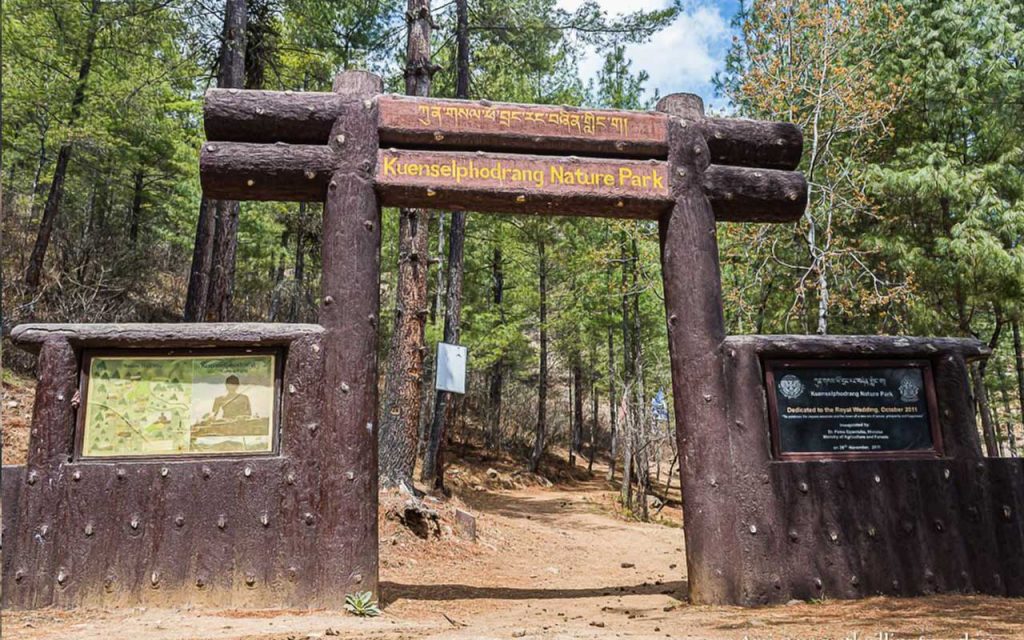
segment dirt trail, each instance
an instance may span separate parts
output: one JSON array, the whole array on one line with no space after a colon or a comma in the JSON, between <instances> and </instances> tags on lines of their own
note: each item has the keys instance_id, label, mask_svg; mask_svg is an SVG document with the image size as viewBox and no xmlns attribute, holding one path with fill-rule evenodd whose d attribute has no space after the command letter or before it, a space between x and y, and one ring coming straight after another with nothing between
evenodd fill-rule
<instances>
[{"instance_id":1,"label":"dirt trail","mask_svg":"<svg viewBox=\"0 0 1024 640\"><path fill-rule=\"evenodd\" d=\"M1024 638L1024 601L972 596L950 596L910 599L877 598L856 602L830 602L752 609L687 605L682 529L662 525L625 522L612 513L612 492L603 482L595 481L564 487L465 492L460 498L478 515L478 543L422 543L447 547L437 553L415 553L397 538L382 540L382 589L386 614L373 620L326 612L255 612L158 610L4 613L3 637L124 640L204 638L268 638L277 639L334 636L395 640L409 638L712 638L745 639L819 638L891 640L922 638Z\"/></svg>"}]
</instances>

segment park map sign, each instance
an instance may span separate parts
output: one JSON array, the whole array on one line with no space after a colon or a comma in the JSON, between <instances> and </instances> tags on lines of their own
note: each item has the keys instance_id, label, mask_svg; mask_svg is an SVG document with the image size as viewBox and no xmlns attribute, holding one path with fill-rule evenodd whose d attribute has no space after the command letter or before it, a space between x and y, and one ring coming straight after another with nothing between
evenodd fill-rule
<instances>
[{"instance_id":1,"label":"park map sign","mask_svg":"<svg viewBox=\"0 0 1024 640\"><path fill-rule=\"evenodd\" d=\"M270 453L273 449L276 419L275 380L275 354L140 355L130 352L106 354L88 354L83 365L82 394L84 410L80 411L79 448L82 458L178 456L201 454Z\"/></svg>"}]
</instances>

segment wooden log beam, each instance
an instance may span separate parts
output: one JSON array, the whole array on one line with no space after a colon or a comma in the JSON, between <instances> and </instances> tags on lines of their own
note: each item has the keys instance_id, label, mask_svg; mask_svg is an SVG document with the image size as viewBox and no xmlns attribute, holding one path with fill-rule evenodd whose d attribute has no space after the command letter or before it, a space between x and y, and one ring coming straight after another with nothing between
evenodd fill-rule
<instances>
[{"instance_id":1,"label":"wooden log beam","mask_svg":"<svg viewBox=\"0 0 1024 640\"><path fill-rule=\"evenodd\" d=\"M798 172L711 165L703 173L703 188L718 221L767 222L779 223L796 221L803 214L807 201L807 186L803 175Z\"/></svg>"},{"instance_id":2,"label":"wooden log beam","mask_svg":"<svg viewBox=\"0 0 1024 640\"><path fill-rule=\"evenodd\" d=\"M667 163L655 160L604 160L585 158L486 153L420 151L388 149L379 151L375 183L383 204L389 206L409 206L507 213L531 213L656 219L671 206L667 174Z\"/></svg>"},{"instance_id":3,"label":"wooden log beam","mask_svg":"<svg viewBox=\"0 0 1024 640\"><path fill-rule=\"evenodd\" d=\"M760 357L802 359L832 357L913 358L936 359L943 355L955 354L970 362L991 356L991 351L982 341L972 338L925 337L870 335L832 335L826 336L810 335L762 334L758 335L740 335L727 337L727 341L732 347L753 349Z\"/></svg>"},{"instance_id":4,"label":"wooden log beam","mask_svg":"<svg viewBox=\"0 0 1024 640\"><path fill-rule=\"evenodd\" d=\"M715 164L785 170L794 170L799 164L802 153L803 138L801 128L791 123L760 121L736 118L707 118L702 121L702 130L708 145L711 162Z\"/></svg>"},{"instance_id":5,"label":"wooden log beam","mask_svg":"<svg viewBox=\"0 0 1024 640\"><path fill-rule=\"evenodd\" d=\"M210 89L205 93L204 122L207 139L217 141L260 143L284 142L294 144L326 145L332 127L342 108L343 96L337 93L245 90L231 89Z\"/></svg>"},{"instance_id":6,"label":"wooden log beam","mask_svg":"<svg viewBox=\"0 0 1024 640\"><path fill-rule=\"evenodd\" d=\"M380 143L385 146L550 153L555 152L597 156L665 159L667 152L667 114L652 112L583 109L575 107L435 99L387 95L378 97ZM345 98L334 93L211 89L206 94L204 112L206 136L212 141L325 145ZM711 161L716 164L790 170L798 165L802 151L802 133L794 124L729 118L705 118L700 125L708 144Z\"/></svg>"},{"instance_id":7,"label":"wooden log beam","mask_svg":"<svg viewBox=\"0 0 1024 640\"><path fill-rule=\"evenodd\" d=\"M67 340L74 348L173 348L219 346L260 345L286 345L305 336L321 334L324 330L319 325L284 323L110 323L80 324L36 323L17 325L11 330L10 339L20 347L31 352L37 352L45 341L57 337Z\"/></svg>"},{"instance_id":8,"label":"wooden log beam","mask_svg":"<svg viewBox=\"0 0 1024 640\"><path fill-rule=\"evenodd\" d=\"M338 163L336 152L327 146L225 142L209 142L203 145L200 156L201 185L206 196L212 198L236 200L316 201L325 200L330 177Z\"/></svg>"}]
</instances>

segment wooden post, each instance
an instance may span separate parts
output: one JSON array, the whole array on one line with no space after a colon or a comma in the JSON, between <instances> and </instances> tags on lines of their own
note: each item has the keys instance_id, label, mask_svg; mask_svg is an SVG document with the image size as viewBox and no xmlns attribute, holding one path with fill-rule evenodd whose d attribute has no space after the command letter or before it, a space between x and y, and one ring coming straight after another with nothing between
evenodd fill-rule
<instances>
[{"instance_id":1,"label":"wooden post","mask_svg":"<svg viewBox=\"0 0 1024 640\"><path fill-rule=\"evenodd\" d=\"M60 546L55 542L60 534L61 515L54 512L53 505L63 498L57 479L61 476L61 465L68 459L73 438L74 410L72 401L77 381L77 362L74 352L66 339L56 336L45 340L40 348L37 366L38 381L33 410L31 438L24 478L17 504L18 522L30 524L5 533L5 551L3 555L4 595L4 608L8 609L13 601L23 608L41 608L52 605L55 591L53 561ZM18 549L20 553L12 553L9 549ZM5 471L4 484L8 482Z\"/></svg>"},{"instance_id":2,"label":"wooden post","mask_svg":"<svg viewBox=\"0 0 1024 640\"><path fill-rule=\"evenodd\" d=\"M738 551L736 514L730 496L732 487L727 406L727 389L722 350L725 333L714 213L702 187L703 174L709 163L709 150L701 131L704 105L698 96L674 93L662 99L656 108L673 116L669 122L670 187L675 203L671 211L661 218L659 228L667 321L683 500L685 507L685 535L690 597L693 604L734 603L740 600L741 555Z\"/></svg>"},{"instance_id":3,"label":"wooden post","mask_svg":"<svg viewBox=\"0 0 1024 640\"><path fill-rule=\"evenodd\" d=\"M378 575L377 518L377 334L379 306L380 211L373 181L378 147L375 96L383 90L379 76L354 70L337 76L334 88L344 99L328 143L336 150L339 161L328 183L323 223L323 302L319 323L326 329L324 377L324 420L319 459L322 502L319 507L318 581L320 585L320 605L340 607L346 593L377 590Z\"/></svg>"}]
</instances>

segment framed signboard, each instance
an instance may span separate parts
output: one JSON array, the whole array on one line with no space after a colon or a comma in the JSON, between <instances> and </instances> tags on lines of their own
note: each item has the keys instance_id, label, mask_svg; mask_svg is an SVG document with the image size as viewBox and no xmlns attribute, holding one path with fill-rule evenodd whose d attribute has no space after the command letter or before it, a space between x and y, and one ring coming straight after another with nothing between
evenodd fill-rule
<instances>
[{"instance_id":1,"label":"framed signboard","mask_svg":"<svg viewBox=\"0 0 1024 640\"><path fill-rule=\"evenodd\" d=\"M773 452L777 459L806 459L936 457L942 455L942 444L937 422L937 411L933 379L930 362L917 360L883 360L862 359L854 360L765 360L766 384Z\"/></svg>"},{"instance_id":2,"label":"framed signboard","mask_svg":"<svg viewBox=\"0 0 1024 640\"><path fill-rule=\"evenodd\" d=\"M280 354L276 351L249 351L198 350L190 352L148 353L138 351L88 352L84 355L80 383L76 450L79 458L169 457L226 454L271 454L276 452L279 408Z\"/></svg>"}]
</instances>

